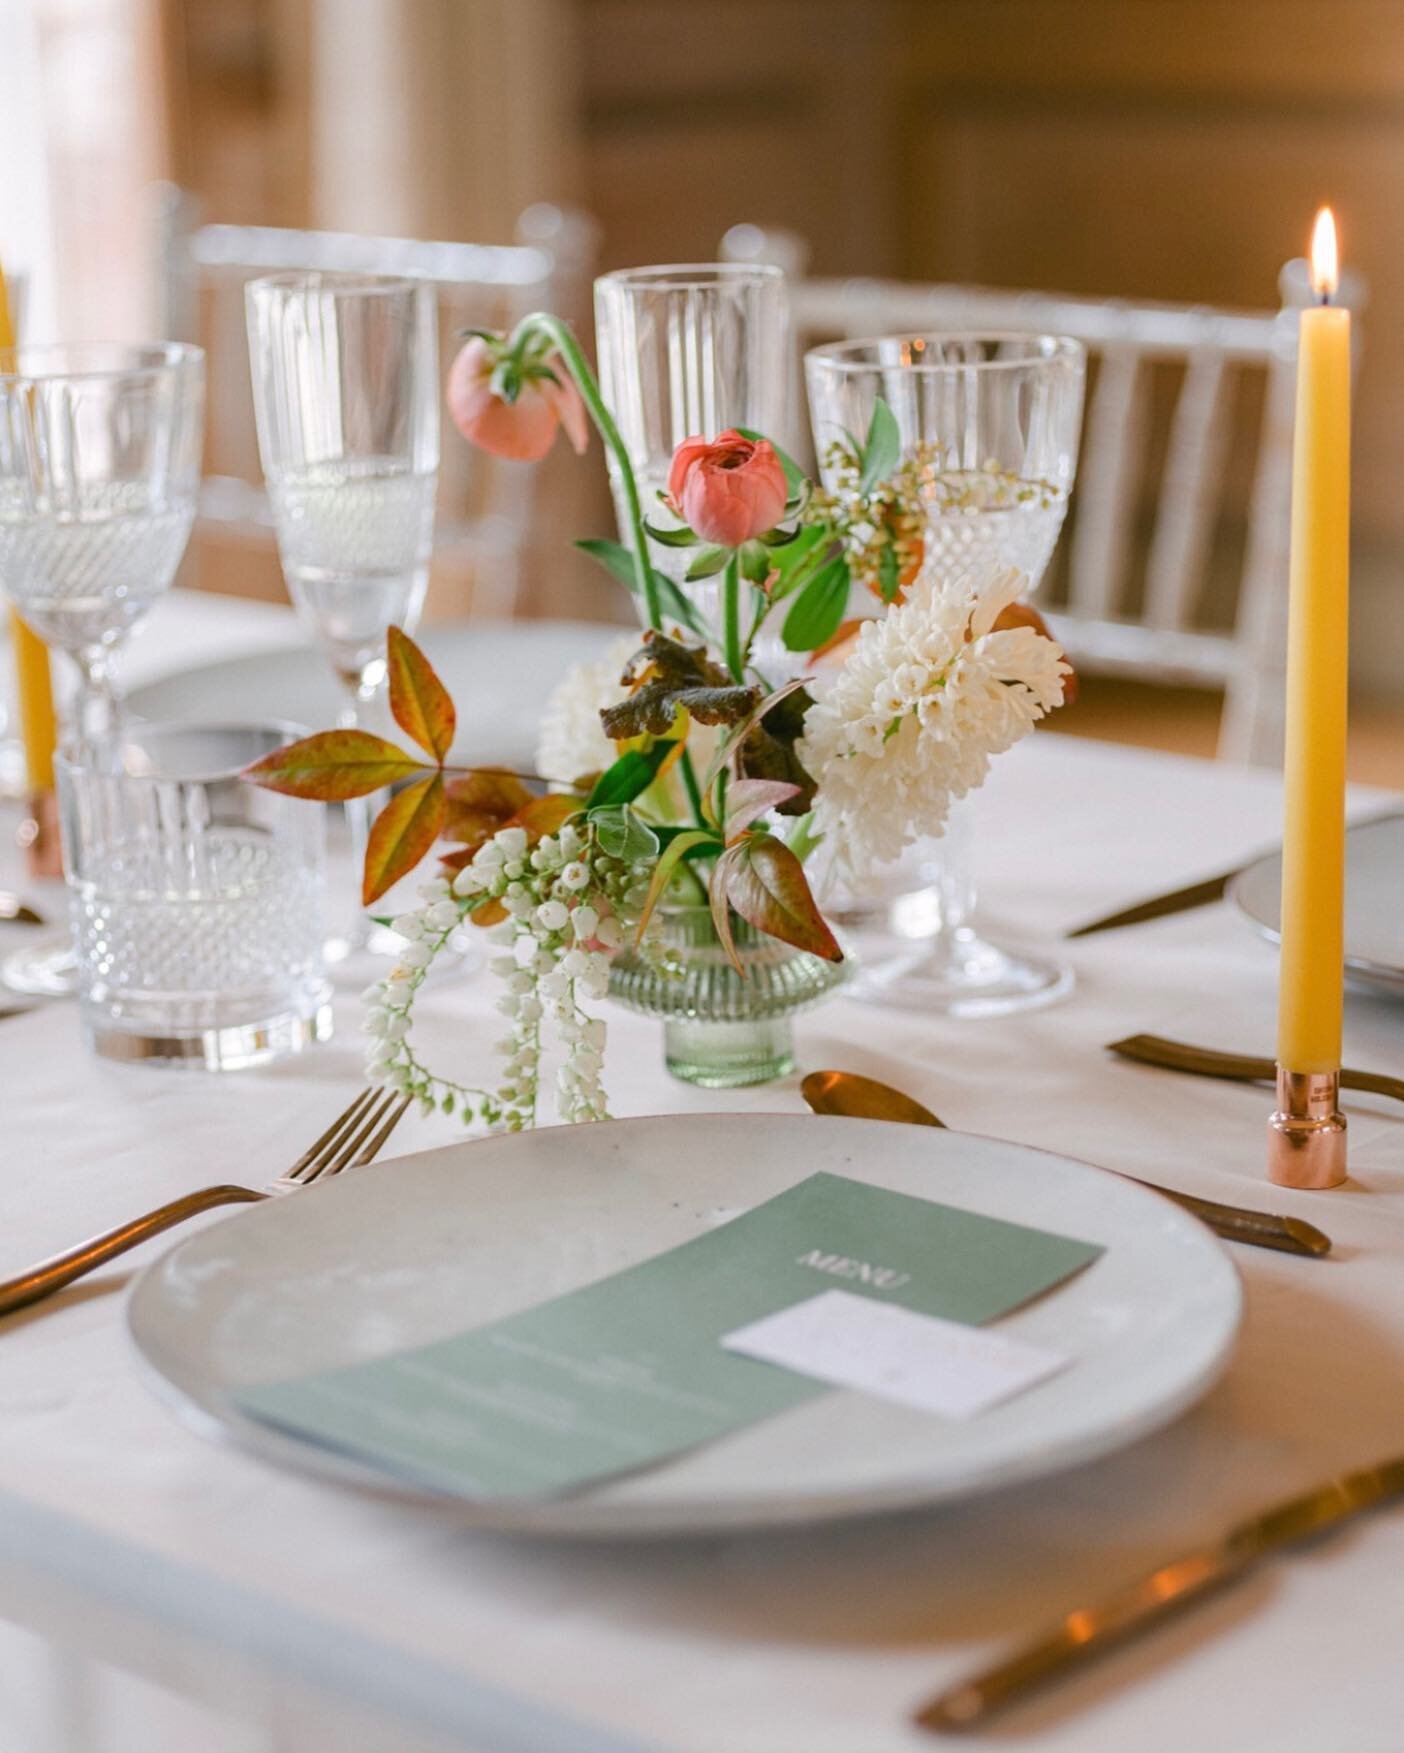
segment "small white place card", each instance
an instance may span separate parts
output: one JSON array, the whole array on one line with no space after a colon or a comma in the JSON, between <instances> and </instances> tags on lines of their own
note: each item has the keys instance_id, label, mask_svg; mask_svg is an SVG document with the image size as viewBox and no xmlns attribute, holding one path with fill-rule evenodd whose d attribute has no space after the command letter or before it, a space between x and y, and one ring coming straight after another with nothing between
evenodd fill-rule
<instances>
[{"instance_id":1,"label":"small white place card","mask_svg":"<svg viewBox=\"0 0 1404 1753\"><path fill-rule=\"evenodd\" d=\"M719 1343L727 1350L844 1387L856 1389L954 1419L968 1419L1061 1371L1070 1361L1067 1356L986 1330L834 1288L723 1335Z\"/></svg>"}]
</instances>

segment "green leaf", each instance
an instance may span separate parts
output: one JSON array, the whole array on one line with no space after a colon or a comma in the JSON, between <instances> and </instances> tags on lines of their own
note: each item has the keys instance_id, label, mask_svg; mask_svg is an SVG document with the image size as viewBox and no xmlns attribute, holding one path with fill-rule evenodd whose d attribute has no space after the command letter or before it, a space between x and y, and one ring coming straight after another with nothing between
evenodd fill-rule
<instances>
[{"instance_id":1,"label":"green leaf","mask_svg":"<svg viewBox=\"0 0 1404 1753\"><path fill-rule=\"evenodd\" d=\"M367 796L395 782L426 771L426 763L384 739L359 729L323 731L279 749L243 770L243 777L265 788L290 796L323 801L342 801Z\"/></svg>"},{"instance_id":2,"label":"green leaf","mask_svg":"<svg viewBox=\"0 0 1404 1753\"><path fill-rule=\"evenodd\" d=\"M685 577L687 581L695 581L714 575L723 569L729 557L730 550L721 546L710 546L701 550L688 567Z\"/></svg>"},{"instance_id":3,"label":"green leaf","mask_svg":"<svg viewBox=\"0 0 1404 1753\"><path fill-rule=\"evenodd\" d=\"M387 655L389 702L392 714L402 730L442 765L451 750L456 724L454 701L419 646L397 626L391 625L387 632Z\"/></svg>"},{"instance_id":4,"label":"green leaf","mask_svg":"<svg viewBox=\"0 0 1404 1753\"><path fill-rule=\"evenodd\" d=\"M433 846L444 817L445 802L442 776L436 773L403 788L380 813L371 828L366 848L362 887L362 903L369 906L419 863Z\"/></svg>"},{"instance_id":5,"label":"green leaf","mask_svg":"<svg viewBox=\"0 0 1404 1753\"><path fill-rule=\"evenodd\" d=\"M805 473L783 449L766 435L753 429L737 428L743 437L754 443L767 442L775 452L784 473L788 490L791 496L801 492L808 486L808 478Z\"/></svg>"},{"instance_id":6,"label":"green leaf","mask_svg":"<svg viewBox=\"0 0 1404 1753\"><path fill-rule=\"evenodd\" d=\"M583 806L590 812L629 803L647 788L675 747L676 739L659 739L646 751L628 750L600 775Z\"/></svg>"},{"instance_id":7,"label":"green leaf","mask_svg":"<svg viewBox=\"0 0 1404 1753\"><path fill-rule=\"evenodd\" d=\"M749 541L740 548L738 559L741 575L750 582L762 585L769 577L772 567L769 551L761 541Z\"/></svg>"},{"instance_id":8,"label":"green leaf","mask_svg":"<svg viewBox=\"0 0 1404 1753\"><path fill-rule=\"evenodd\" d=\"M781 636L787 649L798 652L812 651L832 637L842 620L850 595L850 576L847 560L840 558L828 563L797 595L785 619Z\"/></svg>"},{"instance_id":9,"label":"green leaf","mask_svg":"<svg viewBox=\"0 0 1404 1753\"><path fill-rule=\"evenodd\" d=\"M597 560L634 595L640 595L633 556L629 549L617 541L595 538L578 539L574 545ZM673 580L656 568L649 567L662 606L673 619L703 638L707 637L707 631L693 607Z\"/></svg>"},{"instance_id":10,"label":"green leaf","mask_svg":"<svg viewBox=\"0 0 1404 1753\"><path fill-rule=\"evenodd\" d=\"M900 572L895 545L890 540L885 542L880 552L877 575L880 592L883 601L890 604L897 596L900 586Z\"/></svg>"},{"instance_id":11,"label":"green leaf","mask_svg":"<svg viewBox=\"0 0 1404 1753\"><path fill-rule=\"evenodd\" d=\"M757 929L784 942L833 962L842 961L842 952L813 897L801 863L783 842L770 834L755 833L731 848L726 856L725 892L732 908Z\"/></svg>"},{"instance_id":12,"label":"green leaf","mask_svg":"<svg viewBox=\"0 0 1404 1753\"><path fill-rule=\"evenodd\" d=\"M657 856L659 849L658 837L627 803L593 809L588 812L588 819L593 824L600 849L609 856L631 863Z\"/></svg>"},{"instance_id":13,"label":"green leaf","mask_svg":"<svg viewBox=\"0 0 1404 1753\"><path fill-rule=\"evenodd\" d=\"M655 868L636 929L634 940L636 947L641 940L649 919L680 865L687 855L705 845L717 847L718 843L714 835L702 830L695 829L682 832L671 838L662 853Z\"/></svg>"},{"instance_id":14,"label":"green leaf","mask_svg":"<svg viewBox=\"0 0 1404 1753\"><path fill-rule=\"evenodd\" d=\"M887 480L895 473L901 459L901 439L897 421L888 404L880 397L875 403L866 439L861 453L862 469L859 486L859 493L868 494L881 482Z\"/></svg>"},{"instance_id":15,"label":"green leaf","mask_svg":"<svg viewBox=\"0 0 1404 1753\"><path fill-rule=\"evenodd\" d=\"M664 546L672 548L683 548L697 545L700 539L689 527L683 526L663 528L644 520L644 527L650 538Z\"/></svg>"}]
</instances>

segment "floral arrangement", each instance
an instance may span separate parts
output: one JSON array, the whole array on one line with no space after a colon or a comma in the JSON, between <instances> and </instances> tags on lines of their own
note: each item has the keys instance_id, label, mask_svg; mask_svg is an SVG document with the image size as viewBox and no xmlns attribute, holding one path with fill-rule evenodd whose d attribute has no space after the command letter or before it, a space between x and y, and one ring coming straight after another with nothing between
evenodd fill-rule
<instances>
[{"instance_id":1,"label":"floral arrangement","mask_svg":"<svg viewBox=\"0 0 1404 1753\"><path fill-rule=\"evenodd\" d=\"M647 626L608 662L574 666L543 716L536 774L449 765L456 718L452 700L416 643L395 627L386 641L390 711L415 751L358 728L323 732L272 754L248 771L258 783L296 796L339 801L396 788L368 836L362 898L373 904L444 840L439 873L421 887L418 906L391 921L405 943L392 970L365 994L370 1077L468 1121L514 1130L535 1123L546 1056L558 1049L557 1108L569 1122L607 1117L601 1074L606 1023L589 1008L607 994L611 958L624 946L647 948L660 903L708 903L718 942L743 976L732 920L835 963L843 953L806 879L805 861L824 839L850 885L919 837L941 833L951 801L983 782L990 761L1063 700L1069 668L1036 613L1018 600L1027 579L1010 570L940 585L922 577L924 507L942 480L939 457L927 449L903 459L894 415L879 401L865 436L845 438L823 491L764 435L737 430L686 439L674 456L660 514L646 519L626 449L572 332L554 316L533 315L508 336L472 331L450 370L446 399L467 440L498 455L535 461L562 431L583 451L591 420L614 457L628 512L629 543L579 543L636 594ZM430 1071L415 1052L412 1005L435 957L466 922L488 933L506 1026L499 1078L482 1088ZM780 646L804 659L784 680L759 672L758 639ZM718 628L704 621L685 584L720 579ZM652 565L648 540L690 554L681 584ZM845 620L854 584L870 589L880 607L870 619Z\"/></svg>"}]
</instances>

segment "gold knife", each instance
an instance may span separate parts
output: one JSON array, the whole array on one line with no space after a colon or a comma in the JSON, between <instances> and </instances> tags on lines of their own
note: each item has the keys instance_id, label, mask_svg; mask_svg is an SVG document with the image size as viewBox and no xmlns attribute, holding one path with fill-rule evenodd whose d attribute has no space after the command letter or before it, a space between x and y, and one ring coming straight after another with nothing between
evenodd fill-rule
<instances>
[{"instance_id":1,"label":"gold knife","mask_svg":"<svg viewBox=\"0 0 1404 1753\"><path fill-rule=\"evenodd\" d=\"M1229 884L1239 873L1239 867L1203 881L1150 898L1066 932L1064 936L1069 940L1152 920L1205 906L1223 899Z\"/></svg>"},{"instance_id":2,"label":"gold knife","mask_svg":"<svg viewBox=\"0 0 1404 1753\"><path fill-rule=\"evenodd\" d=\"M995 1665L934 1698L914 1715L918 1727L937 1732L967 1732L1037 1687L1063 1677L1111 1647L1159 1622L1240 1576L1273 1551L1309 1539L1378 1504L1404 1495L1404 1456L1344 1476L1242 1522L1215 1543L1191 1551L1159 1567L1128 1587L1066 1615L1055 1628Z\"/></svg>"},{"instance_id":3,"label":"gold knife","mask_svg":"<svg viewBox=\"0 0 1404 1753\"><path fill-rule=\"evenodd\" d=\"M1236 1081L1273 1083L1276 1073L1274 1061L1267 1057L1226 1052L1192 1045L1149 1034L1140 1034L1109 1044L1107 1050L1122 1057L1166 1069ZM1404 1078L1347 1067L1340 1072L1343 1088L1404 1100Z\"/></svg>"}]
</instances>

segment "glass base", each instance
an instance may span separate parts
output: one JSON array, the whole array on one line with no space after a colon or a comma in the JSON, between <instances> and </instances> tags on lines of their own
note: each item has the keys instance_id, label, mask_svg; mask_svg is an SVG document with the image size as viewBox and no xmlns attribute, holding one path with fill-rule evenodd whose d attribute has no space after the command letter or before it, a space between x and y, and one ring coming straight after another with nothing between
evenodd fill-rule
<instances>
[{"instance_id":1,"label":"glass base","mask_svg":"<svg viewBox=\"0 0 1404 1753\"><path fill-rule=\"evenodd\" d=\"M787 1075L795 1066L791 1024L787 1017L733 1022L666 1020L664 1027L665 1068L678 1080L708 1089L727 1089L759 1084Z\"/></svg>"},{"instance_id":2,"label":"glass base","mask_svg":"<svg viewBox=\"0 0 1404 1753\"><path fill-rule=\"evenodd\" d=\"M160 1034L143 1027L124 1027L99 1014L83 1011L83 1035L97 1056L112 1060L202 1070L231 1071L254 1067L296 1053L331 1036L333 1029L332 1006L324 1000L310 1012L292 1011L254 1022Z\"/></svg>"},{"instance_id":3,"label":"glass base","mask_svg":"<svg viewBox=\"0 0 1404 1753\"><path fill-rule=\"evenodd\" d=\"M63 998L74 996L79 988L76 959L70 939L65 936L34 943L13 951L0 962L0 983L10 991L30 997Z\"/></svg>"},{"instance_id":4,"label":"glass base","mask_svg":"<svg viewBox=\"0 0 1404 1753\"><path fill-rule=\"evenodd\" d=\"M847 994L862 1001L958 1018L994 1017L1045 1006L1061 1000L1074 988L1073 970L1059 961L1004 949L985 939L967 925L909 945L887 956L866 952Z\"/></svg>"}]
</instances>

